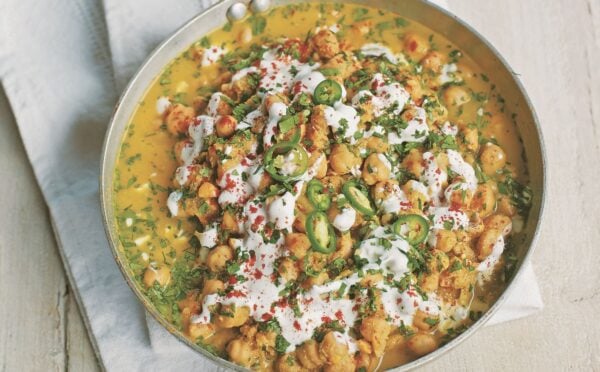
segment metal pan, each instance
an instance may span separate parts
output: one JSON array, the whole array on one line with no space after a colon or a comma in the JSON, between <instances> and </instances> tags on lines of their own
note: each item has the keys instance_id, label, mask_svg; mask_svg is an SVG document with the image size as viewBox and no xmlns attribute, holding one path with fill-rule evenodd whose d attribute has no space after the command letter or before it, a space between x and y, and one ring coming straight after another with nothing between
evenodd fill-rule
<instances>
[{"instance_id":1,"label":"metal pan","mask_svg":"<svg viewBox=\"0 0 600 372\"><path fill-rule=\"evenodd\" d=\"M506 105L516 117L516 124L522 140L530 178L530 185L534 193L529 219L524 229L526 239L517 249L518 262L515 274L500 297L480 319L461 335L439 349L412 362L398 367L394 371L406 371L422 365L449 351L474 333L495 314L514 287L532 253L541 221L545 191L545 157L540 127L533 108L521 84L509 66L489 42L467 24L443 9L424 0L389 1L385 0L348 0L335 2L362 4L393 12L418 22L445 36L473 58L496 84L499 91L506 100ZM244 370L243 368L213 355L191 342L178 330L164 319L154 308L134 281L118 239L112 189L114 174L119 148L128 123L139 101L154 79L170 61L179 55L194 42L226 22L228 9L240 1L224 0L194 18L174 33L152 52L125 89L117 104L107 132L103 149L101 176L101 201L105 228L113 255L126 281L147 310L171 333L184 343L220 366L236 370ZM272 6L303 2L295 0L273 0Z\"/></svg>"}]
</instances>

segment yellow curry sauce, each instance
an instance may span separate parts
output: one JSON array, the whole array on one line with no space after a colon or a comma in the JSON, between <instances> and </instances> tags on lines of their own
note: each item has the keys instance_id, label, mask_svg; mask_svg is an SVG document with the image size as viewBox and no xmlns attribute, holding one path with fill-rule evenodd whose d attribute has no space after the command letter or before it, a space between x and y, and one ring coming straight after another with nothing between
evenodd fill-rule
<instances>
[{"instance_id":1,"label":"yellow curry sauce","mask_svg":"<svg viewBox=\"0 0 600 372\"><path fill-rule=\"evenodd\" d=\"M280 7L223 27L198 41L166 67L143 96L123 138L115 178L115 208L122 251L137 283L157 310L194 342L224 358L256 370L372 370L397 366L430 352L462 332L492 304L508 280L514 260L513 241L526 219L530 198L520 140L505 102L475 62L442 36L398 15L356 5L300 5ZM258 252L244 250L257 223L265 245L279 252L275 261L261 261ZM237 174L251 167L259 177L254 191L262 197L253 207L246 194L239 198L229 178L251 183L251 173ZM264 281L263 275L271 277L279 298L276 302L263 303L266 295L245 296L248 283ZM279 79L294 81L298 86L277 86ZM274 267L253 269L257 260ZM285 67L295 76L280 76ZM315 316L322 300L323 316ZM266 81L270 73L276 83Z\"/></svg>"}]
</instances>

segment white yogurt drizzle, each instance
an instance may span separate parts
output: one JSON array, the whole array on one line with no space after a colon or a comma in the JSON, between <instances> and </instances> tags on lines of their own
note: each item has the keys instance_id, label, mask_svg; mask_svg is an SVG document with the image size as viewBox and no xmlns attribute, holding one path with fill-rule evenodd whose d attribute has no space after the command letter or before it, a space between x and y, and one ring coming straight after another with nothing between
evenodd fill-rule
<instances>
[{"instance_id":1,"label":"white yogurt drizzle","mask_svg":"<svg viewBox=\"0 0 600 372\"><path fill-rule=\"evenodd\" d=\"M256 159L245 158L240 164L226 172L218 182L222 190L218 200L220 205L243 204L244 216L242 223L247 235L243 240L234 240L236 249L249 254L251 258L243 263L236 274L243 279L229 285L225 294L213 294L204 296L201 313L192 317L192 323L210 323L211 309L215 304L246 306L256 321L277 320L281 326L283 337L290 342L287 352L311 338L316 328L326 322L338 320L344 329L344 333L336 332L334 336L338 342L356 351L355 341L347 333L357 319L356 301L344 297L349 287L363 280L358 273L320 285L298 295L296 313L280 294L285 288L285 280L274 282L275 261L285 255L283 236L274 242L264 238L267 221L273 223L276 229L292 231L295 204L305 182L314 177L325 156L321 156L296 183L294 189L274 198L268 203L256 194L264 172L260 156ZM258 67L250 67L235 74L234 79L240 79L250 73L260 73L259 91L264 98L271 94L292 92L297 93L306 92L312 94L317 85L326 78L317 70L319 65L302 63L288 56L283 56L276 49L266 51ZM410 272L407 254L411 248L405 240L382 227L377 227L361 242L355 254L366 261L362 272L372 270L392 275L397 281ZM451 223L453 229L468 228L469 220L465 213L441 203L444 197L443 191L448 179L447 173L440 169L433 154L428 151L423 155L425 170L420 182L412 181L411 187L433 200L428 212L432 219L433 230L445 228ZM394 325L410 325L417 309L436 316L440 311L441 303L434 294L429 294L426 301L411 285L404 292L381 281L376 286L382 290L383 308ZM411 97L398 82L387 83L382 74L375 74L372 83L372 91L360 91L351 102L356 107L365 100L371 100L376 116L387 112L400 115ZM326 118L334 133L352 141L360 120L356 108L344 104L345 93L341 100L325 110ZM425 110L414 106L415 114L406 127L393 137L390 142L397 143L418 141L428 133ZM470 189L477 184L472 167L456 152L448 151L450 169L461 177L461 182ZM265 147L272 145L278 122L287 112L287 104L274 102L269 109L263 140ZM381 202L384 211L392 213L409 206L405 193L396 185L390 197ZM334 220L333 225L342 232L350 229L356 218L356 210L345 207ZM393 62L391 51L367 44L363 49L364 55L384 55ZM480 265L493 266L502 252L500 238L491 255ZM213 120L221 97L219 93L214 93L209 103L208 111ZM173 215L177 215L177 204L182 192L174 192L169 196L168 205ZM257 109L241 121L244 128L250 126L263 114ZM210 247L216 231L211 228L203 233L201 244ZM192 138L197 144L205 133L199 130ZM391 169L389 161L384 157L381 161ZM202 123L208 128L210 120L202 119ZM444 133L455 135L450 128Z\"/></svg>"}]
</instances>

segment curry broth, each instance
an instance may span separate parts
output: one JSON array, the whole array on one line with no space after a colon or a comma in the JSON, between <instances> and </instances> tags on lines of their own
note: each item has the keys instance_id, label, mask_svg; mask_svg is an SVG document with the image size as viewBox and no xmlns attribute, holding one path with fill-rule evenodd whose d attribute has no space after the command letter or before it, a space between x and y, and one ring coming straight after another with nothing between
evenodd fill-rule
<instances>
[{"instance_id":1,"label":"curry broth","mask_svg":"<svg viewBox=\"0 0 600 372\"><path fill-rule=\"evenodd\" d=\"M177 139L167 132L154 104L161 96L169 96L186 105L192 105L193 97L218 89L219 73L217 64L201 68L187 49L178 57L155 79L140 101L123 138L116 169L114 189L115 205L121 249L137 284L164 317L179 328L185 327L186 318L181 315L176 303L185 297L185 293L193 288L194 278L176 267L178 263L186 268L206 252L190 243L198 223L190 219L170 217L166 204L169 189L173 187L172 177L178 165L173 150ZM229 50L247 47L253 43L283 37L305 39L308 31L322 25L340 24L349 25L359 22L369 22L374 30L366 35L353 31L353 27L343 28L346 42L357 48L368 42L379 42L390 47L395 52L402 52L402 37L408 30L426 36L434 47L444 54L458 50L450 41L420 24L394 14L352 5L299 5L270 10L263 30L258 30L261 21L251 15L243 20L216 30L207 36L211 45L220 45ZM495 140L506 152L508 160L522 181L526 176L521 144L516 129L500 95L494 90L493 85L469 56L463 55L458 61L461 71L471 71L465 74L464 81L475 93L472 99L458 110L450 109L448 119L453 122L473 123L479 126L484 137ZM142 282L143 273L150 263L170 266L173 276L171 289L162 292L153 287L146 290ZM203 344L217 354L222 355L227 342L238 334L235 330L223 330ZM386 354L382 367L388 368L406 363L415 358L400 345ZM477 295L471 308L484 312L504 287L497 279L496 289L487 295L482 303ZM249 29L256 33L249 40Z\"/></svg>"}]
</instances>

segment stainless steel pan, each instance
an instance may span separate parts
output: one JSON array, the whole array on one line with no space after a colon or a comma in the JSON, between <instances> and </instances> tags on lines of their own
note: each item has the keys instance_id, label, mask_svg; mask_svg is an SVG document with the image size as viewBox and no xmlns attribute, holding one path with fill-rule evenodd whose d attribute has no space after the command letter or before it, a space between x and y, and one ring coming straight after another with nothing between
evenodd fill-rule
<instances>
[{"instance_id":1,"label":"stainless steel pan","mask_svg":"<svg viewBox=\"0 0 600 372\"><path fill-rule=\"evenodd\" d=\"M405 371L422 365L447 352L469 337L491 318L513 289L526 262L530 259L541 221L545 190L545 160L540 128L533 108L521 84L508 65L491 44L467 24L448 12L423 0L404 0L400 1L378 0L348 0L340 2L362 4L394 12L416 21L445 36L473 58L496 84L499 91L506 100L506 105L516 116L516 124L524 145L531 185L534 193L529 219L525 227L525 241L517 249L518 262L516 272L505 290L493 306L480 319L461 335L439 349L408 364L398 367L394 371ZM240 1L224 0L200 14L183 26L154 50L125 89L117 104L107 132L103 150L101 176L101 199L105 228L114 257L128 284L147 310L170 332L190 347L219 365L236 370L245 370L240 367L213 355L186 339L182 333L160 316L134 281L118 239L112 189L115 166L122 137L138 102L154 79L170 61L176 57L194 42L226 22L228 10ZM284 0L273 0L272 6L283 5L306 1Z\"/></svg>"}]
</instances>

